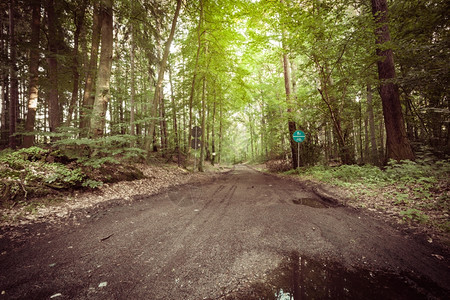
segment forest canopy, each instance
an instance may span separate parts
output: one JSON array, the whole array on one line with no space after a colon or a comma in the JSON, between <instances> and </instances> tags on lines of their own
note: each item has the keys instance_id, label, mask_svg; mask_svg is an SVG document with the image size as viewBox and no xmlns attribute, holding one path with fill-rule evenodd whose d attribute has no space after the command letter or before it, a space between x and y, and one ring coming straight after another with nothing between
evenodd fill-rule
<instances>
[{"instance_id":1,"label":"forest canopy","mask_svg":"<svg viewBox=\"0 0 450 300\"><path fill-rule=\"evenodd\" d=\"M155 156L184 161L195 154L201 171L204 163L280 160L288 161L290 167L324 164L384 164L389 160L414 159L425 152L444 159L450 152L450 110L448 97L450 40L448 14L450 3L444 0L364 0L356 1L332 0L198 0L192 1L172 0L9 0L0 2L0 109L1 121L0 148L25 148L33 146L54 146L80 157L106 157L119 156L136 159L147 159ZM306 139L298 145L291 136L297 129L306 133ZM197 141L192 142L193 127L199 127Z\"/></svg>"}]
</instances>

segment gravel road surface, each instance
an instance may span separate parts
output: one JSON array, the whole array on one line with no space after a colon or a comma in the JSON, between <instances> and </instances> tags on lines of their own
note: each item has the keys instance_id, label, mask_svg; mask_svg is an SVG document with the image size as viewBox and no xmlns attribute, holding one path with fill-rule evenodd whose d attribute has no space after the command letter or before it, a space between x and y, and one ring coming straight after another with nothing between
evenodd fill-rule
<instances>
[{"instance_id":1,"label":"gravel road surface","mask_svg":"<svg viewBox=\"0 0 450 300\"><path fill-rule=\"evenodd\" d=\"M288 299L293 296L297 299L321 299L325 298L372 299L444 299L449 297L450 279L448 252L420 237L415 237L361 211L325 202L315 194L298 183L258 172L246 166L237 166L230 172L216 176L207 182L187 184L169 189L156 195L135 197L134 202L111 201L105 205L79 212L77 221L58 226L31 225L27 228L29 237L19 242L4 237L0 239L0 299Z\"/></svg>"}]
</instances>

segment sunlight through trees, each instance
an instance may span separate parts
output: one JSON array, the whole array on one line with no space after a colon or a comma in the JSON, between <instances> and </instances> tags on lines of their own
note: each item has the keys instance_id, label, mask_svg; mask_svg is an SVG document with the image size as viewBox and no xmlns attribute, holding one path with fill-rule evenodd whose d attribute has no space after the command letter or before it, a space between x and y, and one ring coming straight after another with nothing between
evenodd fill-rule
<instances>
[{"instance_id":1,"label":"sunlight through trees","mask_svg":"<svg viewBox=\"0 0 450 300\"><path fill-rule=\"evenodd\" d=\"M287 160L293 167L321 164L384 164L389 159L414 159L416 152L427 148L440 158L448 155L450 142L448 89L449 41L448 3L440 0L356 1L296 0L292 1L238 0L223 1L91 0L7 0L0 4L1 26L0 30L1 148L19 148L58 142L59 147L89 149L91 156L90 139L102 138L120 140L121 154L138 159L161 157L187 165L194 158L199 160L198 169L203 170L203 161L215 163L248 161ZM202 128L201 149L190 149L191 130L195 125ZM290 135L296 130L305 131L306 139L298 147Z\"/></svg>"}]
</instances>

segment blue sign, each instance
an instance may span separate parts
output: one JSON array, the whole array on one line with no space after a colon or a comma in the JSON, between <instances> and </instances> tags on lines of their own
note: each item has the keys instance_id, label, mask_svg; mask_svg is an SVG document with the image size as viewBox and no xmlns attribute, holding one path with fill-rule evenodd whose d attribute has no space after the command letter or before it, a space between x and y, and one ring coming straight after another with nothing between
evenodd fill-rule
<instances>
[{"instance_id":1,"label":"blue sign","mask_svg":"<svg viewBox=\"0 0 450 300\"><path fill-rule=\"evenodd\" d=\"M294 132L293 137L294 141L298 143L303 142L305 138L305 133L303 131L299 130L298 130Z\"/></svg>"}]
</instances>

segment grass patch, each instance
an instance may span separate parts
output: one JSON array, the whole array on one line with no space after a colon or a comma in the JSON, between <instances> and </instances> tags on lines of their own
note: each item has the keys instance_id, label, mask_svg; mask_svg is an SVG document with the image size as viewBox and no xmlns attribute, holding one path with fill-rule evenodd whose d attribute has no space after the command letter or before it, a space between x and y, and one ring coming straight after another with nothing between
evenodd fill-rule
<instances>
[{"instance_id":1,"label":"grass patch","mask_svg":"<svg viewBox=\"0 0 450 300\"><path fill-rule=\"evenodd\" d=\"M397 216L399 221L414 224L424 224L445 232L449 232L449 224L448 220L450 205L450 163L446 160L438 161L424 160L408 161L398 162L390 161L384 170L374 166L368 165L361 166L355 165L345 165L334 167L317 166L288 171L287 174L293 174L327 183L342 189L351 196L352 200L349 204L358 207L380 210Z\"/></svg>"}]
</instances>

